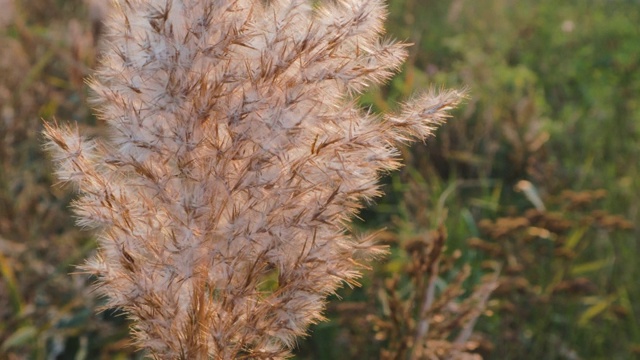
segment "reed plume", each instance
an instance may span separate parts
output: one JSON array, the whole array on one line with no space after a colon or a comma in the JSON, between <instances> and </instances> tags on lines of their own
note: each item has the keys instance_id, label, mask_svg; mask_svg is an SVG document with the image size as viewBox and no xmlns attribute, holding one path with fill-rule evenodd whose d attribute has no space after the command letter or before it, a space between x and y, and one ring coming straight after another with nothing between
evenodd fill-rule
<instances>
[{"instance_id":1,"label":"reed plume","mask_svg":"<svg viewBox=\"0 0 640 360\"><path fill-rule=\"evenodd\" d=\"M321 320L326 297L343 284L356 284L363 262L384 252L369 238L356 238L348 232L348 223L365 201L380 195L379 175L399 167L397 144L428 137L463 96L457 91L428 92L408 102L400 113L380 116L362 110L356 103L356 94L389 78L405 59L407 45L382 38L386 10L383 0L124 0L116 1L107 22L103 56L94 78L90 80L99 117L109 125L109 139L87 139L72 125L46 124L45 134L61 180L75 184L81 194L74 204L79 226L96 229L100 250L81 269L97 278L96 290L107 298L106 307L123 309L133 321L134 342L156 359L272 359L288 357L295 341L313 323Z\"/></svg>"}]
</instances>

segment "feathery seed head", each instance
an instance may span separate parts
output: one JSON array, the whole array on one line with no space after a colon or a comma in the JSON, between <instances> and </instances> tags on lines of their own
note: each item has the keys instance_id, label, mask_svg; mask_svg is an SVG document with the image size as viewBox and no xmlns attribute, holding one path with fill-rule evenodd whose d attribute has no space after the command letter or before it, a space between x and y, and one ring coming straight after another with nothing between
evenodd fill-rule
<instances>
[{"instance_id":1,"label":"feathery seed head","mask_svg":"<svg viewBox=\"0 0 640 360\"><path fill-rule=\"evenodd\" d=\"M395 143L426 138L463 96L457 91L430 92L407 103L402 113L380 117L358 109L352 95L388 79L404 60L406 45L382 39L386 9L382 0L313 1L309 0L117 0L107 23L106 50L91 84L98 113L111 129L111 138L88 142L69 126L47 125L45 132L61 180L74 183L81 191L75 206L80 225L99 229L100 253L82 267L98 278L97 289L108 298L107 306L123 308L133 320L136 343L158 358L187 359L283 358L310 324L321 320L325 298L343 283L354 284L359 276L357 258L370 258L383 252L369 239L356 239L347 233L347 223L364 202L379 195L378 174L399 167Z\"/></svg>"}]
</instances>

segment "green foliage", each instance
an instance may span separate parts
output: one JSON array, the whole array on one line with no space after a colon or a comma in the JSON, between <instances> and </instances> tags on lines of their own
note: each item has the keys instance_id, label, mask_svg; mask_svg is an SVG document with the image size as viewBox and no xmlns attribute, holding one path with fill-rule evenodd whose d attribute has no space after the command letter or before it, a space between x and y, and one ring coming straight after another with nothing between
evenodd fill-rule
<instances>
[{"instance_id":1,"label":"green foliage","mask_svg":"<svg viewBox=\"0 0 640 360\"><path fill-rule=\"evenodd\" d=\"M42 152L41 117L75 118L85 123L91 122L82 78L88 74L94 54L90 24L82 18L87 16L81 1L27 1L3 2L3 17L9 22L0 24L0 46L4 49L0 63L0 342L0 359L88 359L113 358L133 353L120 342L128 336L125 322L106 313L95 315L100 302L90 291L90 279L72 272L95 248L94 240L76 228L68 210L71 195L52 184L51 168Z\"/></svg>"},{"instance_id":2,"label":"green foliage","mask_svg":"<svg viewBox=\"0 0 640 360\"><path fill-rule=\"evenodd\" d=\"M416 220L427 213L426 227L434 227L446 208L450 247L462 249L464 259L478 273L489 260L504 264L503 284L497 290L489 308L492 316L480 321L477 327L495 345L486 358L629 358L637 355L640 338L640 327L637 321L640 308L639 267L634 259L638 248L638 230L631 225L638 221L638 135L640 120L638 109L640 48L639 9L634 1L521 1L495 0L479 2L461 1L426 2L397 0L391 6L396 34L419 44L407 69L386 88L365 96L363 101L375 109L386 109L386 99L402 98L435 81L446 87L470 87L470 98L465 108L437 134L435 141L404 155L412 165L390 180L390 194L366 216L388 222L402 231L417 233ZM532 216L531 208L540 203L546 205L545 216L564 224L565 228L554 228L553 222ZM431 199L416 205L416 196L402 196L416 186ZM494 230L515 223L523 226L496 237ZM527 180L537 200L517 186L520 180ZM549 237L530 239L530 232L544 234ZM589 192L602 187L606 192ZM396 184L409 184L398 190Z\"/></svg>"}]
</instances>

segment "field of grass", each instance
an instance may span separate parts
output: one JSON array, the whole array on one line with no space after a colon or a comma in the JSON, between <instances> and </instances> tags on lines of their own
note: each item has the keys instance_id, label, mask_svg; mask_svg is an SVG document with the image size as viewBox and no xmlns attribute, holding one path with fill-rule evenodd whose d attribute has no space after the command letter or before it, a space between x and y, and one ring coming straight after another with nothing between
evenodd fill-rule
<instances>
[{"instance_id":1,"label":"field of grass","mask_svg":"<svg viewBox=\"0 0 640 360\"><path fill-rule=\"evenodd\" d=\"M640 5L634 0L591 0L587 1L515 0L392 0L388 25L390 36L414 43L406 67L385 87L367 92L361 99L362 105L380 112L428 87L468 88L468 100L426 144L403 149L404 169L385 178L386 195L363 212L353 231L363 232L386 228L379 237L392 248L389 257L364 275L362 288L344 290L328 304L328 321L314 326L309 337L299 341L298 359L408 359L420 324L431 324L425 339L435 358L447 353L461 332L474 330L460 346L487 359L640 359L640 230L636 225L640 217ZM0 0L0 159L0 359L125 359L142 357L129 347L126 318L111 310L95 314L101 303L90 291L91 279L72 272L97 246L91 234L75 228L69 207L73 189L54 185L51 165L42 150L42 120L77 121L86 133L101 133L102 127L90 110L84 77L89 76L99 54L100 20L105 9L98 0ZM428 293L436 297L427 312L420 310Z\"/></svg>"}]
</instances>

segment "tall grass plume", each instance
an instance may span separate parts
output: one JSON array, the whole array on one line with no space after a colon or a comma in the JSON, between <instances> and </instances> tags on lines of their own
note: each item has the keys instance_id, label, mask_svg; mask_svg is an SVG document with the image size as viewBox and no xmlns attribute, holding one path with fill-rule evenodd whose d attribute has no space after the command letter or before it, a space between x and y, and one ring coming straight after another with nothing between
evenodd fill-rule
<instances>
[{"instance_id":1,"label":"tall grass plume","mask_svg":"<svg viewBox=\"0 0 640 360\"><path fill-rule=\"evenodd\" d=\"M75 126L46 124L47 146L57 165L57 178L75 185L81 194L74 204L79 226L96 229L100 251L80 269L97 277L96 290L107 298L106 307L123 309L133 321L134 341L156 359L267 359L288 357L297 337L304 335L309 325L321 320L326 297L343 284L357 284L362 263L385 252L370 239L351 236L347 225L364 203L380 195L379 176L400 166L396 145L431 135L463 95L456 91L430 91L409 101L399 113L380 116L361 110L355 96L370 86L385 82L405 60L407 45L383 38L386 8L382 0L312 1L308 0L123 0L115 2L106 26L102 60L91 83L98 115L110 127L109 138L91 139L81 136Z\"/></svg>"}]
</instances>

